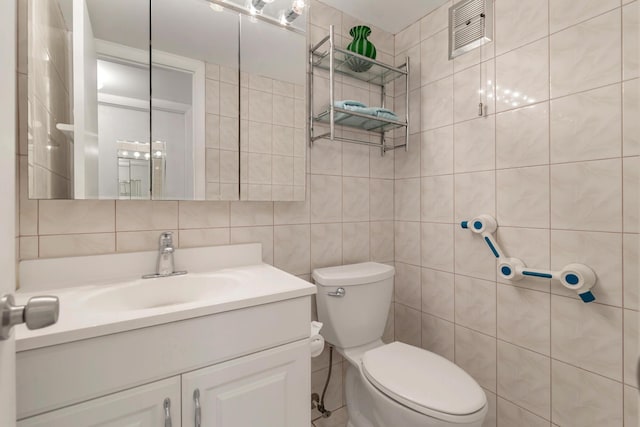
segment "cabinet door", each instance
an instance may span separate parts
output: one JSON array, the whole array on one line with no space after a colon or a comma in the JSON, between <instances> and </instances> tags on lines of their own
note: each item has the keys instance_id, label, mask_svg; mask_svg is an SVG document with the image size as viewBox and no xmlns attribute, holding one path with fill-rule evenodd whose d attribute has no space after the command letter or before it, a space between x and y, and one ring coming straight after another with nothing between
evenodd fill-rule
<instances>
[{"instance_id":1,"label":"cabinet door","mask_svg":"<svg viewBox=\"0 0 640 427\"><path fill-rule=\"evenodd\" d=\"M168 399L170 418L174 427L179 427L181 416L180 387L180 376L171 378L92 400L37 416L28 418L18 422L18 427L167 427L171 426L166 418L165 400Z\"/></svg>"},{"instance_id":2,"label":"cabinet door","mask_svg":"<svg viewBox=\"0 0 640 427\"><path fill-rule=\"evenodd\" d=\"M197 427L194 393L197 389L199 397L201 427L297 427L310 425L310 356L308 339L272 349L264 351L183 375L183 414L182 427Z\"/></svg>"}]
</instances>

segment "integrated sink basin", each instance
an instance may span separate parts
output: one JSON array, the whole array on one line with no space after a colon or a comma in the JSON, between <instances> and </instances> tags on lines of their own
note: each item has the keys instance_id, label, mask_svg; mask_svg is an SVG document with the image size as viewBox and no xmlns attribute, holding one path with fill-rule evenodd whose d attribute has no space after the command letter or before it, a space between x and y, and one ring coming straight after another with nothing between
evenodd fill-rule
<instances>
[{"instance_id":1,"label":"integrated sink basin","mask_svg":"<svg viewBox=\"0 0 640 427\"><path fill-rule=\"evenodd\" d=\"M58 297L60 302L60 315L58 323L45 329L29 330L23 326L16 327L16 349L22 351L76 341L221 313L308 296L315 293L315 286L263 262L261 244L244 244L214 247L179 249L175 252L176 270L186 270L188 274L146 279L141 278L156 268L157 251L24 261L20 262L20 289L16 294L16 303L23 304L32 296L49 294Z\"/></svg>"},{"instance_id":2,"label":"integrated sink basin","mask_svg":"<svg viewBox=\"0 0 640 427\"><path fill-rule=\"evenodd\" d=\"M212 300L232 299L242 292L242 285L237 274L228 273L226 274L193 274L147 279L141 279L131 282L111 285L91 293L83 301L87 307L95 310L116 311L147 310L187 304L197 304Z\"/></svg>"}]
</instances>

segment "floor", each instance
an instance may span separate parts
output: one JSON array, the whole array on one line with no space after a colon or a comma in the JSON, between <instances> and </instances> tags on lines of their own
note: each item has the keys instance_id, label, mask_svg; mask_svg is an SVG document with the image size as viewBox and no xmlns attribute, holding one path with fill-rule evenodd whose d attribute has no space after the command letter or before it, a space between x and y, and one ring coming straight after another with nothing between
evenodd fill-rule
<instances>
[{"instance_id":1,"label":"floor","mask_svg":"<svg viewBox=\"0 0 640 427\"><path fill-rule=\"evenodd\" d=\"M328 418L318 418L311 423L312 427L346 427L347 422L348 418L346 407L343 407L331 413L333 414Z\"/></svg>"}]
</instances>

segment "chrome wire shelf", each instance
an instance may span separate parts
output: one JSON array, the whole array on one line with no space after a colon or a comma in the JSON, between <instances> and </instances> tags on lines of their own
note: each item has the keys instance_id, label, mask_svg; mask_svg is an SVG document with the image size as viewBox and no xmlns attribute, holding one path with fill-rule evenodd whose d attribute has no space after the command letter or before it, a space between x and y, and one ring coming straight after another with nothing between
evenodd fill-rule
<instances>
[{"instance_id":1,"label":"chrome wire shelf","mask_svg":"<svg viewBox=\"0 0 640 427\"><path fill-rule=\"evenodd\" d=\"M408 152L409 142L409 79L410 61L408 57L403 65L395 67L340 48L335 45L334 27L330 26L328 35L310 49L309 54L309 143L311 148L317 140L325 139L371 146L380 148L382 156L385 152L399 148L403 148ZM404 77L406 86L405 113L404 120L396 120L367 114L342 108L335 106L335 78L336 74L350 77L370 84L374 84L381 87L381 107L384 108L386 95L385 86L396 79ZM314 69L326 70L329 74L329 106L317 115L313 112L314 98ZM371 142L367 136L363 140L347 138L336 135L335 125L344 126L379 135L380 142ZM389 145L385 144L385 133L392 130L405 128L405 140L403 144ZM315 135L314 123L329 125L329 131Z\"/></svg>"}]
</instances>

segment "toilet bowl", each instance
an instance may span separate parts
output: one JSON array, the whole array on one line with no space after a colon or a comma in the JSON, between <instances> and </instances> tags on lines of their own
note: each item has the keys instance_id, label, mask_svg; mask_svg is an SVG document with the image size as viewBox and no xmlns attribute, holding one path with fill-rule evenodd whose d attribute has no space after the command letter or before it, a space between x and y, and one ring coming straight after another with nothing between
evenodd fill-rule
<instances>
[{"instance_id":1,"label":"toilet bowl","mask_svg":"<svg viewBox=\"0 0 640 427\"><path fill-rule=\"evenodd\" d=\"M420 348L397 342L385 344L381 341L392 293L394 268L386 265L375 263L363 263L344 266L317 269L312 273L318 287L317 301L318 316L325 326L323 335L349 363L345 380L345 391L350 427L416 427L429 426L450 427L455 426L480 427L488 411L486 396L481 387L463 370L445 358Z\"/></svg>"}]
</instances>

